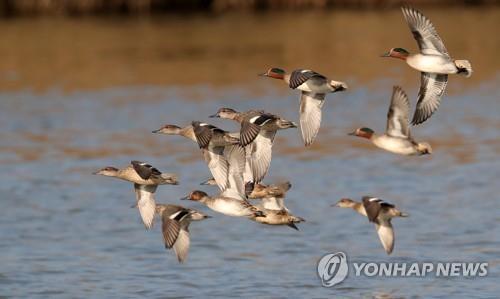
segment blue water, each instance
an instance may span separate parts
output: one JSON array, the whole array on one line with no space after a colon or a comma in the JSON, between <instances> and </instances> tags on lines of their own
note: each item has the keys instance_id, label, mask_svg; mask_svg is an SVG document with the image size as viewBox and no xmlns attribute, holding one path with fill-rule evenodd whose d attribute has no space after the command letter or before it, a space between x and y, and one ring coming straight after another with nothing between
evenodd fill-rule
<instances>
[{"instance_id":1,"label":"blue water","mask_svg":"<svg viewBox=\"0 0 500 299\"><path fill-rule=\"evenodd\" d=\"M322 128L314 146L309 149L303 148L298 130L279 132L267 182L290 180L293 186L285 202L293 213L306 219L298 231L283 227L273 227L217 214L194 202L180 202L180 198L196 188L215 194L214 187L203 187L198 184L210 176L195 144L178 136L162 136L149 133L166 123L184 125L193 120L205 120L222 105L239 109L260 108L297 121L298 99L292 92L286 94L272 84L265 85L269 92L256 94L241 88L218 90L200 86L191 87L204 98L192 99L183 88L158 88L150 86L67 93L61 91L0 93L0 190L3 195L0 213L0 297L76 298L150 298L233 297L302 298L306 297L387 298L498 297L500 250L498 179L500 174L499 111L499 90L495 80L488 84L452 92L444 100L438 112L422 126L413 129L414 138L432 143L434 155L421 157L400 157L374 149L364 140L347 136L355 127L368 126L378 131L383 131L391 87L385 84L376 88L363 86L329 98L325 107ZM124 166L134 159L148 161L161 170L179 174L181 185L161 186L157 193L157 202L181 204L201 210L215 217L191 225L191 248L186 264L178 264L173 252L165 250L159 224L151 231L145 231L136 210L130 208L135 200L131 184L90 174L103 166ZM326 253L344 251L351 260L408 262L437 261L481 261L489 263L489 275L483 278L376 278L350 276L341 284L332 288L323 288L316 272L317 260ZM395 219L396 245L391 257L385 254L370 223L352 211L329 207L342 197L360 198L367 194L381 197L409 213L409 218ZM214 124L234 131L236 124L215 119ZM408 90L414 100L417 91Z\"/></svg>"}]
</instances>

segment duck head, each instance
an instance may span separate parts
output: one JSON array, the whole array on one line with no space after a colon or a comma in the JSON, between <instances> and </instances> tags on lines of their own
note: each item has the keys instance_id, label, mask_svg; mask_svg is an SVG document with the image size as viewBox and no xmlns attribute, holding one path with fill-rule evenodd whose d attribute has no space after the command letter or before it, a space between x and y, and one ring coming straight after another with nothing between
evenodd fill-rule
<instances>
[{"instance_id":1,"label":"duck head","mask_svg":"<svg viewBox=\"0 0 500 299\"><path fill-rule=\"evenodd\" d=\"M218 110L217 113L214 114L209 117L212 118L216 118L229 119L233 119L239 114L236 110L229 108L223 107Z\"/></svg>"},{"instance_id":2,"label":"duck head","mask_svg":"<svg viewBox=\"0 0 500 299\"><path fill-rule=\"evenodd\" d=\"M181 198L181 200L185 200L200 201L204 198L208 196L207 193L204 192L199 190L194 190L196 191L192 191L188 196Z\"/></svg>"},{"instance_id":3,"label":"duck head","mask_svg":"<svg viewBox=\"0 0 500 299\"><path fill-rule=\"evenodd\" d=\"M295 122L290 121L280 118L279 118L276 123L280 129L297 128L297 124L293 123Z\"/></svg>"},{"instance_id":4,"label":"duck head","mask_svg":"<svg viewBox=\"0 0 500 299\"><path fill-rule=\"evenodd\" d=\"M113 177L117 176L117 175L119 171L117 168L110 166L106 167L105 167L93 173L93 174L98 175L108 176Z\"/></svg>"},{"instance_id":5,"label":"duck head","mask_svg":"<svg viewBox=\"0 0 500 299\"><path fill-rule=\"evenodd\" d=\"M342 198L335 204L331 206L333 206L343 208L352 208L354 207L356 203L352 200L348 198Z\"/></svg>"},{"instance_id":6,"label":"duck head","mask_svg":"<svg viewBox=\"0 0 500 299\"><path fill-rule=\"evenodd\" d=\"M166 134L171 135L176 135L180 134L181 130L182 129L178 126L169 124L167 124L156 130L152 131L152 133Z\"/></svg>"},{"instance_id":7,"label":"duck head","mask_svg":"<svg viewBox=\"0 0 500 299\"><path fill-rule=\"evenodd\" d=\"M391 51L385 53L380 56L383 57L387 57L398 58L404 60L406 60L410 53L406 50L402 48L393 48L389 50Z\"/></svg>"},{"instance_id":8,"label":"duck head","mask_svg":"<svg viewBox=\"0 0 500 299\"><path fill-rule=\"evenodd\" d=\"M209 218L211 218L211 216L206 215L200 212L193 210L191 210L189 215L190 219L196 221L203 220Z\"/></svg>"},{"instance_id":9,"label":"duck head","mask_svg":"<svg viewBox=\"0 0 500 299\"><path fill-rule=\"evenodd\" d=\"M270 68L264 73L258 75L261 76L269 77L277 79L284 79L285 73L286 73L283 69L279 68Z\"/></svg>"},{"instance_id":10,"label":"duck head","mask_svg":"<svg viewBox=\"0 0 500 299\"><path fill-rule=\"evenodd\" d=\"M247 196L247 197L254 198L261 198L267 195L267 186L259 183L247 182L245 185L245 192Z\"/></svg>"},{"instance_id":11,"label":"duck head","mask_svg":"<svg viewBox=\"0 0 500 299\"><path fill-rule=\"evenodd\" d=\"M419 155L423 155L432 154L432 148L430 144L425 142L419 142L417 145L417 150L419 154Z\"/></svg>"},{"instance_id":12,"label":"duck head","mask_svg":"<svg viewBox=\"0 0 500 299\"><path fill-rule=\"evenodd\" d=\"M356 129L354 132L349 133L348 135L361 137L369 139L373 136L374 132L372 129L364 127Z\"/></svg>"}]
</instances>

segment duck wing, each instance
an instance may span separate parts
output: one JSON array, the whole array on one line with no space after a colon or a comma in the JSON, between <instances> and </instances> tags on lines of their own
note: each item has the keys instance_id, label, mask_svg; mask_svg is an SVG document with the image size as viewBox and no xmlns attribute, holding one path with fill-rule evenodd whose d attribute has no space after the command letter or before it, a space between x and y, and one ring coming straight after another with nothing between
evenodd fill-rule
<instances>
[{"instance_id":1,"label":"duck wing","mask_svg":"<svg viewBox=\"0 0 500 299\"><path fill-rule=\"evenodd\" d=\"M370 222L378 223L378 217L382 208L394 208L394 205L388 203L379 198L367 196L363 196L362 201L363 205L367 214L367 216Z\"/></svg>"},{"instance_id":2,"label":"duck wing","mask_svg":"<svg viewBox=\"0 0 500 299\"><path fill-rule=\"evenodd\" d=\"M228 164L228 181L230 188L234 188L241 194L245 194L245 184L243 175L245 171L246 161L245 149L238 145L234 145L230 146L226 146L224 149L224 157Z\"/></svg>"},{"instance_id":3,"label":"duck wing","mask_svg":"<svg viewBox=\"0 0 500 299\"><path fill-rule=\"evenodd\" d=\"M402 7L402 11L405 19L420 49L423 54L436 55L444 55L449 57L448 51L447 51L442 40L437 33L437 32L430 20L426 17L419 11L410 7Z\"/></svg>"},{"instance_id":4,"label":"duck wing","mask_svg":"<svg viewBox=\"0 0 500 299\"><path fill-rule=\"evenodd\" d=\"M245 154L245 169L243 175L243 177L245 184L249 182L253 182L254 180L253 174L251 166L252 155L253 147L253 143L248 144L245 148L244 146Z\"/></svg>"},{"instance_id":5,"label":"duck wing","mask_svg":"<svg viewBox=\"0 0 500 299\"><path fill-rule=\"evenodd\" d=\"M263 113L252 117L247 120L243 121L241 125L240 136L240 146L246 146L252 142L257 136L260 132L262 127L270 121L276 120L274 119L278 118L274 115L267 113Z\"/></svg>"},{"instance_id":6,"label":"duck wing","mask_svg":"<svg viewBox=\"0 0 500 299\"><path fill-rule=\"evenodd\" d=\"M326 77L314 71L310 70L300 69L298 69L293 71L290 75L289 86L290 88L295 89L310 79L314 77L319 78L326 80Z\"/></svg>"},{"instance_id":7,"label":"duck wing","mask_svg":"<svg viewBox=\"0 0 500 299\"><path fill-rule=\"evenodd\" d=\"M276 131L262 131L255 139L253 146L253 150L250 163L252 170L254 181L256 183L261 182L267 173L270 166L272 155L272 149L273 141Z\"/></svg>"},{"instance_id":8,"label":"duck wing","mask_svg":"<svg viewBox=\"0 0 500 299\"><path fill-rule=\"evenodd\" d=\"M227 161L224 157L224 147L215 147L209 146L209 149L203 149L203 155L208 167L220 190L225 190L228 186L228 172L229 166Z\"/></svg>"},{"instance_id":9,"label":"duck wing","mask_svg":"<svg viewBox=\"0 0 500 299\"><path fill-rule=\"evenodd\" d=\"M162 216L162 231L164 239L165 248L169 249L173 247L178 237L180 229L180 225L179 221L176 220L171 218L172 215L168 215L170 214L164 212Z\"/></svg>"},{"instance_id":10,"label":"duck wing","mask_svg":"<svg viewBox=\"0 0 500 299\"><path fill-rule=\"evenodd\" d=\"M193 130L199 147L204 149L208 148L209 144L214 136L226 133L225 131L215 126L205 123L203 123L195 121L196 122L192 122Z\"/></svg>"},{"instance_id":11,"label":"duck wing","mask_svg":"<svg viewBox=\"0 0 500 299\"><path fill-rule=\"evenodd\" d=\"M440 104L441 98L443 96L448 80L448 74L439 74L427 73L421 72L421 85L418 96L418 100L415 112L412 121L412 125L417 125L422 123L428 119L438 108Z\"/></svg>"},{"instance_id":12,"label":"duck wing","mask_svg":"<svg viewBox=\"0 0 500 299\"><path fill-rule=\"evenodd\" d=\"M162 173L157 169L152 166L151 165L144 162L133 160L135 161L131 161L131 164L136 172L142 179L147 180L151 178L151 176L161 176Z\"/></svg>"},{"instance_id":13,"label":"duck wing","mask_svg":"<svg viewBox=\"0 0 500 299\"><path fill-rule=\"evenodd\" d=\"M153 225L154 218L156 207L155 199L154 198L154 194L157 188L157 185L146 185L134 184L135 193L136 193L137 206L143 222L146 228L147 229L151 229Z\"/></svg>"},{"instance_id":14,"label":"duck wing","mask_svg":"<svg viewBox=\"0 0 500 299\"><path fill-rule=\"evenodd\" d=\"M405 92L398 86L393 87L393 92L388 112L387 119L386 134L393 137L407 138L410 136L409 127L409 119L410 103L408 98Z\"/></svg>"},{"instance_id":15,"label":"duck wing","mask_svg":"<svg viewBox=\"0 0 500 299\"><path fill-rule=\"evenodd\" d=\"M173 243L173 248L176 254L178 261L181 263L185 261L187 257L190 245L190 236L189 231L187 225L185 228L181 228L179 231L177 238L174 244Z\"/></svg>"},{"instance_id":16,"label":"duck wing","mask_svg":"<svg viewBox=\"0 0 500 299\"><path fill-rule=\"evenodd\" d=\"M390 220L386 220L388 221L381 221L380 225L379 223L375 224L377 233L382 244L387 254L391 254L393 250L395 237L394 236L394 231L391 223Z\"/></svg>"},{"instance_id":17,"label":"duck wing","mask_svg":"<svg viewBox=\"0 0 500 299\"><path fill-rule=\"evenodd\" d=\"M312 144L318 133L320 127L322 115L322 107L324 103L325 98L325 94L317 94L309 92L302 92L300 100L300 125L302 134L302 138L306 146Z\"/></svg>"}]
</instances>

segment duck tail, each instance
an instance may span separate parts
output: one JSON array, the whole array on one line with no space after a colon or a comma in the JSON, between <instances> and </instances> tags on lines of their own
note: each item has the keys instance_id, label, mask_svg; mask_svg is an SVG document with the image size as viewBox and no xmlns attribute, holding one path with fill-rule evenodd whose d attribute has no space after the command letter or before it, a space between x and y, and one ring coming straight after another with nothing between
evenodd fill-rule
<instances>
[{"instance_id":1,"label":"duck tail","mask_svg":"<svg viewBox=\"0 0 500 299\"><path fill-rule=\"evenodd\" d=\"M339 91L343 91L347 89L348 89L348 87L346 83L344 82L331 80L330 83L330 84L334 89L335 92Z\"/></svg>"},{"instance_id":2,"label":"duck tail","mask_svg":"<svg viewBox=\"0 0 500 299\"><path fill-rule=\"evenodd\" d=\"M293 216L292 219L293 222L296 223L304 222L307 221L303 218L297 216Z\"/></svg>"},{"instance_id":3,"label":"duck tail","mask_svg":"<svg viewBox=\"0 0 500 299\"><path fill-rule=\"evenodd\" d=\"M472 73L472 68L470 62L467 60L455 60L454 62L458 70L457 69L457 74L467 77L470 77Z\"/></svg>"},{"instance_id":4,"label":"duck tail","mask_svg":"<svg viewBox=\"0 0 500 299\"><path fill-rule=\"evenodd\" d=\"M252 216L255 218L258 217L266 217L266 214L262 211L258 210L254 212Z\"/></svg>"},{"instance_id":5,"label":"duck tail","mask_svg":"<svg viewBox=\"0 0 500 299\"><path fill-rule=\"evenodd\" d=\"M399 215L401 217L409 217L409 214L404 212L400 212Z\"/></svg>"}]
</instances>

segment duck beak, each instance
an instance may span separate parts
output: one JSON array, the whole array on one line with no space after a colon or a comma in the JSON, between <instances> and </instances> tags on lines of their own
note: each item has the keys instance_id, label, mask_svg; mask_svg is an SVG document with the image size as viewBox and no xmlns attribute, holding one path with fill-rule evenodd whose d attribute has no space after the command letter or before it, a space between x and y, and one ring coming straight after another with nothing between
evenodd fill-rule
<instances>
[{"instance_id":1,"label":"duck beak","mask_svg":"<svg viewBox=\"0 0 500 299\"><path fill-rule=\"evenodd\" d=\"M158 133L162 130L160 129L156 129L158 130L153 130L152 133Z\"/></svg>"},{"instance_id":2,"label":"duck beak","mask_svg":"<svg viewBox=\"0 0 500 299\"><path fill-rule=\"evenodd\" d=\"M99 171L96 171L91 173L94 175L98 175L99 173Z\"/></svg>"},{"instance_id":3,"label":"duck beak","mask_svg":"<svg viewBox=\"0 0 500 299\"><path fill-rule=\"evenodd\" d=\"M381 55L379 56L382 57L391 57L390 52L387 52Z\"/></svg>"},{"instance_id":4,"label":"duck beak","mask_svg":"<svg viewBox=\"0 0 500 299\"><path fill-rule=\"evenodd\" d=\"M188 200L191 198L189 196L185 196L185 197L180 198L180 200Z\"/></svg>"},{"instance_id":5,"label":"duck beak","mask_svg":"<svg viewBox=\"0 0 500 299\"><path fill-rule=\"evenodd\" d=\"M354 131L355 132L351 132L346 135L350 136L356 136L356 132Z\"/></svg>"},{"instance_id":6,"label":"duck beak","mask_svg":"<svg viewBox=\"0 0 500 299\"><path fill-rule=\"evenodd\" d=\"M215 113L217 114L210 115L209 118L219 118L219 116L220 118L219 113Z\"/></svg>"},{"instance_id":7,"label":"duck beak","mask_svg":"<svg viewBox=\"0 0 500 299\"><path fill-rule=\"evenodd\" d=\"M200 183L200 185L209 185L209 183L208 183L210 180L210 179L203 182Z\"/></svg>"},{"instance_id":8,"label":"duck beak","mask_svg":"<svg viewBox=\"0 0 500 299\"><path fill-rule=\"evenodd\" d=\"M267 75L267 71L266 73L262 73L258 74L258 76L265 77L269 76Z\"/></svg>"},{"instance_id":9,"label":"duck beak","mask_svg":"<svg viewBox=\"0 0 500 299\"><path fill-rule=\"evenodd\" d=\"M332 207L339 207L339 202L338 202L334 204L329 205Z\"/></svg>"}]
</instances>

